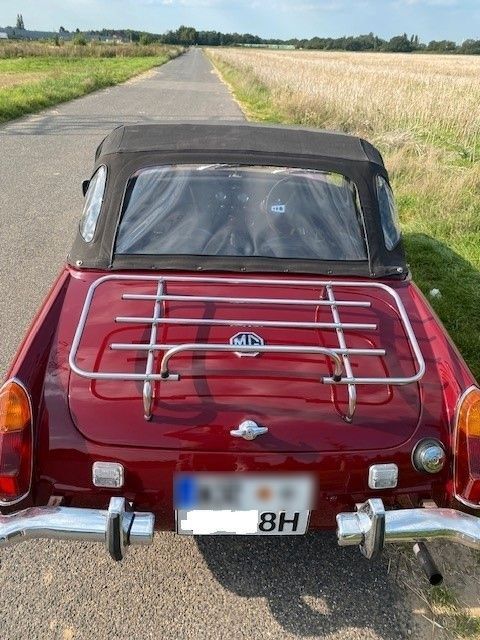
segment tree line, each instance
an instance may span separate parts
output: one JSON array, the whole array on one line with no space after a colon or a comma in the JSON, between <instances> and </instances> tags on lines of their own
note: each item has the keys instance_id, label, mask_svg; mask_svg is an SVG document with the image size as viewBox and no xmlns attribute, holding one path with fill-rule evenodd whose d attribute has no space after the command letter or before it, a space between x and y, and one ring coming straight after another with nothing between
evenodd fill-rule
<instances>
[{"instance_id":1,"label":"tree line","mask_svg":"<svg viewBox=\"0 0 480 640\"><path fill-rule=\"evenodd\" d=\"M124 29L119 30L105 29L97 31L89 31L81 34L78 28L73 35L62 26L58 32L59 39L82 38L90 39L101 38L111 38L148 45L155 43L190 46L195 45L218 46L266 46L270 45L294 47L298 49L306 49L332 51L399 52L405 53L422 52L480 55L480 40L468 39L461 44L448 40L433 40L428 43L421 42L418 35L414 34L410 36L405 33L387 40L379 37L372 33L356 36L345 36L338 38L314 37L310 39L265 39L253 34L225 33L213 30L199 31L192 27L182 25L177 29L160 34ZM16 28L24 30L23 16L18 14Z\"/></svg>"},{"instance_id":2,"label":"tree line","mask_svg":"<svg viewBox=\"0 0 480 640\"><path fill-rule=\"evenodd\" d=\"M337 51L369 51L410 53L423 51L427 52L473 54L480 55L480 40L468 39L461 44L448 40L433 40L428 43L421 42L418 34L409 36L405 33L387 40L370 33L365 35L330 38L314 37L310 39L265 39L253 34L225 33L217 31L198 31L192 27L182 26L174 31L169 31L163 34L142 33L133 31L125 32L103 30L95 33L119 37L123 34L128 36L131 41L137 41L147 44L155 42L167 44L220 46L249 45L266 45L293 46L299 49L309 49Z\"/></svg>"},{"instance_id":3,"label":"tree line","mask_svg":"<svg viewBox=\"0 0 480 640\"><path fill-rule=\"evenodd\" d=\"M365 35L336 38L325 38L315 37L309 40L300 40L295 43L295 47L307 49L358 51L403 52L401 53L426 52L472 54L480 55L480 40L467 39L460 45L453 41L447 40L433 40L428 43L422 43L417 35L410 35L404 34L393 37L389 40L382 39L372 33Z\"/></svg>"}]
</instances>

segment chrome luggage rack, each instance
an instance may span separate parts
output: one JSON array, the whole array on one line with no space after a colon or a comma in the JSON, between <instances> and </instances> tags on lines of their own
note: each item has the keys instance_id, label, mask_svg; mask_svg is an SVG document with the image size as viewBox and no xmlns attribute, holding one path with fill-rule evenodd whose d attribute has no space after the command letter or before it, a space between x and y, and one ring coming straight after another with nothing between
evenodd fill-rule
<instances>
[{"instance_id":1,"label":"chrome luggage rack","mask_svg":"<svg viewBox=\"0 0 480 640\"><path fill-rule=\"evenodd\" d=\"M143 381L143 403L145 420L151 419L154 399L154 383L180 380L179 374L171 373L169 366L171 359L181 352L233 352L241 354L264 353L307 354L319 355L329 358L333 366L333 374L324 376L319 380L325 385L348 385L348 412L342 416L346 422L352 423L357 401L357 385L405 385L419 381L425 374L425 362L403 303L394 289L382 283L345 281L268 279L190 276L153 276L107 275L93 282L88 291L69 355L69 364L73 372L82 377L93 380ZM96 290L107 281L149 283L153 285L152 294L136 293L123 293L121 300L150 301L154 304L151 317L120 316L114 317L115 323L150 326L150 338L147 344L127 343L110 343L110 350L143 352L147 354L145 371L141 373L127 373L83 370L77 363L77 354L86 325L92 301ZM386 350L370 348L358 349L348 347L345 338L345 330L365 331L378 329L376 324L342 323L339 309L346 307L371 308L371 301L337 299L335 290L346 287L358 289L375 289L384 291L391 297L408 340L415 360L416 373L409 377L354 377L349 356L386 356ZM241 346L234 344L196 343L164 344L157 342L157 330L160 325L205 326L227 326L244 328L263 327L322 330L332 330L336 332L338 347L331 348L307 345L285 345ZM332 322L298 322L201 318L168 317L165 311L166 303L175 301L240 305L257 305L311 307L325 307L331 310ZM310 299L297 299L200 295L180 295L167 291L175 284L191 284L195 286L221 285L267 287L306 287L323 290L327 296ZM161 360L155 356L158 352L163 353Z\"/></svg>"}]
</instances>

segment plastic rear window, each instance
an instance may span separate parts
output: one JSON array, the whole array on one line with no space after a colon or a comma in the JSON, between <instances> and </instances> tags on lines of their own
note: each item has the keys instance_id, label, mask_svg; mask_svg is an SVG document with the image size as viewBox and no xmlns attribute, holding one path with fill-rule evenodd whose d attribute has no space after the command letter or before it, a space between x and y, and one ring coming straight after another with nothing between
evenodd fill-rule
<instances>
[{"instance_id":1,"label":"plastic rear window","mask_svg":"<svg viewBox=\"0 0 480 640\"><path fill-rule=\"evenodd\" d=\"M355 186L348 178L336 173L290 168L216 165L179 165L146 168L133 175L127 186L115 249L116 255L157 255L246 256L322 260L366 261L367 257L364 229Z\"/></svg>"}]
</instances>

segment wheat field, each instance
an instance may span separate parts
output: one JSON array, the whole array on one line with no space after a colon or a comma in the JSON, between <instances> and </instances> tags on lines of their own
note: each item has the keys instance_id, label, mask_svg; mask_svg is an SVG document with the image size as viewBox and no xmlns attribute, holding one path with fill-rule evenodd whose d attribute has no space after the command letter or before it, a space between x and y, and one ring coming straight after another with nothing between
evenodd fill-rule
<instances>
[{"instance_id":1,"label":"wheat field","mask_svg":"<svg viewBox=\"0 0 480 640\"><path fill-rule=\"evenodd\" d=\"M233 49L219 49L211 52L215 59L231 65L243 73L251 74L271 90L274 106L298 121L376 137L397 132L410 132L424 140L451 145L475 160L480 144L480 56L453 56L330 52L303 52Z\"/></svg>"},{"instance_id":2,"label":"wheat field","mask_svg":"<svg viewBox=\"0 0 480 640\"><path fill-rule=\"evenodd\" d=\"M480 375L480 57L463 56L255 50L236 48L212 48L206 52L250 119L306 125L361 135L378 146L383 153L396 195L407 248L407 255L416 281L427 295L436 287L443 295L432 302L475 374Z\"/></svg>"}]
</instances>

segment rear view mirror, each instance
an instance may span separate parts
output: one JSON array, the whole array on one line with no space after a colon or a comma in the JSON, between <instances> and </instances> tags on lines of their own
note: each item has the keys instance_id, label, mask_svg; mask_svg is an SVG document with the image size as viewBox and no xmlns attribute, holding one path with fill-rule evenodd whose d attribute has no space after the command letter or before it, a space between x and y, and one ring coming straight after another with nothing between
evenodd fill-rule
<instances>
[{"instance_id":1,"label":"rear view mirror","mask_svg":"<svg viewBox=\"0 0 480 640\"><path fill-rule=\"evenodd\" d=\"M88 190L90 184L90 180L84 180L82 183L82 190L83 196L85 196Z\"/></svg>"}]
</instances>

